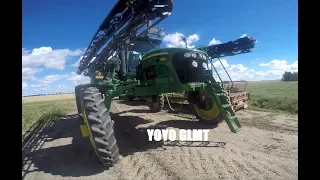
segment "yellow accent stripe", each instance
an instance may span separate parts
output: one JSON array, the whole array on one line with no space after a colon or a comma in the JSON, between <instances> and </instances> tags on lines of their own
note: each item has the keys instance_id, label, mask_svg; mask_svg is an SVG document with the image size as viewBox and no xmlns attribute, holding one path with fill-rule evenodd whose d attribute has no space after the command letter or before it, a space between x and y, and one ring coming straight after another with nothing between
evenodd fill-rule
<instances>
[{"instance_id":1,"label":"yellow accent stripe","mask_svg":"<svg viewBox=\"0 0 320 180\"><path fill-rule=\"evenodd\" d=\"M88 127L86 127L89 133L88 136L89 134L89 138L94 150L95 150L96 153L97 151L97 150L94 139L93 138L89 125L86 113L85 112L84 106L83 102L81 103L82 107L82 111L83 119L85 123L85 125Z\"/></svg>"},{"instance_id":2,"label":"yellow accent stripe","mask_svg":"<svg viewBox=\"0 0 320 180\"><path fill-rule=\"evenodd\" d=\"M163 52L159 53L153 54L143 58L142 60L144 60L148 59L152 57L163 55L167 55L170 53L166 52Z\"/></svg>"},{"instance_id":3,"label":"yellow accent stripe","mask_svg":"<svg viewBox=\"0 0 320 180\"><path fill-rule=\"evenodd\" d=\"M97 76L94 78L99 79L103 79L105 77L103 76Z\"/></svg>"},{"instance_id":4,"label":"yellow accent stripe","mask_svg":"<svg viewBox=\"0 0 320 180\"><path fill-rule=\"evenodd\" d=\"M83 137L89 137L89 131L86 125L80 125L81 132Z\"/></svg>"}]
</instances>

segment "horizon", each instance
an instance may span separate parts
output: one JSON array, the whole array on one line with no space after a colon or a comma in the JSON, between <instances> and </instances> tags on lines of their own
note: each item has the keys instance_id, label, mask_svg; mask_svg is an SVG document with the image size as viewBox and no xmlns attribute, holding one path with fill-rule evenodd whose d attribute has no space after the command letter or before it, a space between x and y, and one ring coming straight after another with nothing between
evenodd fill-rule
<instances>
[{"instance_id":1,"label":"horizon","mask_svg":"<svg viewBox=\"0 0 320 180\"><path fill-rule=\"evenodd\" d=\"M46 93L42 94L36 94L24 95L21 97L25 97L38 96L54 95L63 94L73 94L76 92L72 91L74 92L57 92L49 94L44 94ZM279 79L275 79L277 80L266 80L250 81L244 81L249 83L252 82L259 82L268 81L272 81L287 82L294 82L292 81L282 81ZM238 81L234 81L232 82L236 82ZM242 81L241 79L240 81Z\"/></svg>"}]
</instances>

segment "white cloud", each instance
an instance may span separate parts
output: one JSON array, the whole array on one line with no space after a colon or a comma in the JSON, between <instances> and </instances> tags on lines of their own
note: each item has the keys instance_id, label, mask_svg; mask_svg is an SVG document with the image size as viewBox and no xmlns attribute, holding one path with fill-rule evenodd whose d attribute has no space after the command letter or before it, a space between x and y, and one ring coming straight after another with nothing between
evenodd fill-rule
<instances>
[{"instance_id":1,"label":"white cloud","mask_svg":"<svg viewBox=\"0 0 320 180\"><path fill-rule=\"evenodd\" d=\"M30 87L35 88L39 88L43 86L44 85L38 84L31 84Z\"/></svg>"},{"instance_id":2,"label":"white cloud","mask_svg":"<svg viewBox=\"0 0 320 180\"><path fill-rule=\"evenodd\" d=\"M228 69L227 67L228 71L242 73L247 71L249 69L241 64L236 64L238 65L231 65Z\"/></svg>"},{"instance_id":3,"label":"white cloud","mask_svg":"<svg viewBox=\"0 0 320 180\"><path fill-rule=\"evenodd\" d=\"M30 52L30 50L26 50L25 48L22 48L22 56L25 56L29 54Z\"/></svg>"},{"instance_id":4,"label":"white cloud","mask_svg":"<svg viewBox=\"0 0 320 180\"><path fill-rule=\"evenodd\" d=\"M298 71L297 67L298 61L295 62L290 65L284 60L280 61L276 61L274 60L264 64L264 63L260 64L260 66L270 67L269 68L269 69L265 71L257 71L253 69L250 69L242 64L232 64L228 63L226 59L221 60L227 71L233 81L244 80L250 81L261 80L274 80L281 79L282 76L285 71ZM213 63L218 72L220 76L224 81L229 79L225 71L223 70L221 65L219 61L217 61Z\"/></svg>"},{"instance_id":5,"label":"white cloud","mask_svg":"<svg viewBox=\"0 0 320 180\"><path fill-rule=\"evenodd\" d=\"M243 34L239 37L242 38L247 37L247 34Z\"/></svg>"},{"instance_id":6,"label":"white cloud","mask_svg":"<svg viewBox=\"0 0 320 180\"><path fill-rule=\"evenodd\" d=\"M175 32L177 33L167 35L163 38L163 42L167 44L165 45L168 47L185 47L185 43L181 40L183 36L184 37L185 37L187 42L188 48L192 48L196 46L192 45L192 44L196 42L200 39L198 35L197 34L193 34L187 37L183 34L179 32Z\"/></svg>"},{"instance_id":7,"label":"white cloud","mask_svg":"<svg viewBox=\"0 0 320 180\"><path fill-rule=\"evenodd\" d=\"M62 78L62 76L57 74L53 75L48 75L43 78L37 80L39 84L49 84L54 82Z\"/></svg>"},{"instance_id":8,"label":"white cloud","mask_svg":"<svg viewBox=\"0 0 320 180\"><path fill-rule=\"evenodd\" d=\"M23 90L28 88L28 86L27 82L23 81L22 82L22 88Z\"/></svg>"},{"instance_id":9,"label":"white cloud","mask_svg":"<svg viewBox=\"0 0 320 180\"><path fill-rule=\"evenodd\" d=\"M79 49L73 51L68 49L58 49L54 50L50 47L39 47L41 48L36 48L31 51L32 50L27 50L23 48L22 49L22 68L35 68L40 66L44 66L46 68L50 68L54 69L63 70L64 68L67 57L74 56L79 56L83 54L83 50Z\"/></svg>"},{"instance_id":10,"label":"white cloud","mask_svg":"<svg viewBox=\"0 0 320 180\"><path fill-rule=\"evenodd\" d=\"M222 62L223 65L226 69L227 67L228 69L229 65L226 60L227 59L219 59L221 60L221 63L218 61L220 60L215 61L213 64L214 67L217 68L223 68L221 64Z\"/></svg>"},{"instance_id":11,"label":"white cloud","mask_svg":"<svg viewBox=\"0 0 320 180\"><path fill-rule=\"evenodd\" d=\"M80 56L80 57L75 63L70 66L73 67L78 67L80 63L80 61L83 57L84 56Z\"/></svg>"},{"instance_id":12,"label":"white cloud","mask_svg":"<svg viewBox=\"0 0 320 180\"><path fill-rule=\"evenodd\" d=\"M90 78L87 76L79 75L74 72L72 72L66 76L66 79L73 82L71 83L75 86L81 84L91 83L90 82Z\"/></svg>"},{"instance_id":13,"label":"white cloud","mask_svg":"<svg viewBox=\"0 0 320 180\"><path fill-rule=\"evenodd\" d=\"M290 66L294 69L298 69L298 61L296 61Z\"/></svg>"},{"instance_id":14,"label":"white cloud","mask_svg":"<svg viewBox=\"0 0 320 180\"><path fill-rule=\"evenodd\" d=\"M216 40L214 37L209 43L209 45L212 45L221 44L221 41L220 40Z\"/></svg>"},{"instance_id":15,"label":"white cloud","mask_svg":"<svg viewBox=\"0 0 320 180\"><path fill-rule=\"evenodd\" d=\"M34 74L39 72L43 69L37 68L31 68L25 67L27 68L22 68L22 80L31 80L35 79Z\"/></svg>"},{"instance_id":16,"label":"white cloud","mask_svg":"<svg viewBox=\"0 0 320 180\"><path fill-rule=\"evenodd\" d=\"M72 86L64 84L61 84L57 86L58 91L64 93L69 93L74 91L74 86Z\"/></svg>"},{"instance_id":17,"label":"white cloud","mask_svg":"<svg viewBox=\"0 0 320 180\"><path fill-rule=\"evenodd\" d=\"M68 57L79 56L85 52L81 49L74 50L64 49L58 49L54 50L50 47L42 47L38 48L34 48L33 50L29 50L24 48L22 48L22 79L23 81L32 80L32 81L36 80L40 83L43 84L47 84L56 81L58 76L57 75L53 76L50 75L46 77L39 79L35 78L34 76L35 74L40 72L44 69L50 68L52 69L63 70L65 66L65 63ZM40 68L42 66L45 68Z\"/></svg>"},{"instance_id":18,"label":"white cloud","mask_svg":"<svg viewBox=\"0 0 320 180\"><path fill-rule=\"evenodd\" d=\"M287 64L289 63L285 60L280 60L274 59L276 60L273 60L267 63L262 63L258 65L265 67L270 67L273 71L274 72L283 71L281 72L288 71L298 71L298 61L296 61L292 64Z\"/></svg>"}]
</instances>

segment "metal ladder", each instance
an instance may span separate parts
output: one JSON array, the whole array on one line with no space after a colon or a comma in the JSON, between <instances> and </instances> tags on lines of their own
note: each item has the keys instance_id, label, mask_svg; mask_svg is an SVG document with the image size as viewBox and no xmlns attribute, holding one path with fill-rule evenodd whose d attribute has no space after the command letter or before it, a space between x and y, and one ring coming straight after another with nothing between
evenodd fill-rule
<instances>
[{"instance_id":1,"label":"metal ladder","mask_svg":"<svg viewBox=\"0 0 320 180\"><path fill-rule=\"evenodd\" d=\"M208 92L212 93L210 94L217 105L230 130L234 133L236 133L241 130L239 129L242 127L230 105L228 98L225 91L224 92L224 87L223 82L219 74L213 65L212 60L210 60L211 66L215 71L217 75L221 82L217 82L213 76L213 73L211 76L211 81L212 82L208 83L208 88L213 90ZM222 63L219 58L219 60L222 66L226 72L231 82L233 82L232 81L229 75L224 67ZM232 120L235 124L236 126L235 128L232 124Z\"/></svg>"}]
</instances>

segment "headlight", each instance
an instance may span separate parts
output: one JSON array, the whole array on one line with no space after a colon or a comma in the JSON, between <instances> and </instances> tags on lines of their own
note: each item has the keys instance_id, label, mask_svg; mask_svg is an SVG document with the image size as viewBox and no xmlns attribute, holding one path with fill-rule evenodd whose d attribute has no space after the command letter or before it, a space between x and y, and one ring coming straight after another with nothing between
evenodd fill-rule
<instances>
[{"instance_id":1,"label":"headlight","mask_svg":"<svg viewBox=\"0 0 320 180\"><path fill-rule=\"evenodd\" d=\"M206 55L202 54L203 59L206 60L206 58L207 60Z\"/></svg>"},{"instance_id":2,"label":"headlight","mask_svg":"<svg viewBox=\"0 0 320 180\"><path fill-rule=\"evenodd\" d=\"M202 64L203 68L206 68L204 69L208 70L208 66L207 63L203 62Z\"/></svg>"},{"instance_id":3,"label":"headlight","mask_svg":"<svg viewBox=\"0 0 320 180\"><path fill-rule=\"evenodd\" d=\"M193 58L197 58L197 54L195 53L191 53L191 54Z\"/></svg>"},{"instance_id":4,"label":"headlight","mask_svg":"<svg viewBox=\"0 0 320 180\"><path fill-rule=\"evenodd\" d=\"M191 57L191 53L190 52L186 52L184 55L184 57L188 57L186 58Z\"/></svg>"},{"instance_id":5,"label":"headlight","mask_svg":"<svg viewBox=\"0 0 320 180\"><path fill-rule=\"evenodd\" d=\"M198 65L199 64L195 61L193 61L192 64L193 67L197 67Z\"/></svg>"}]
</instances>

